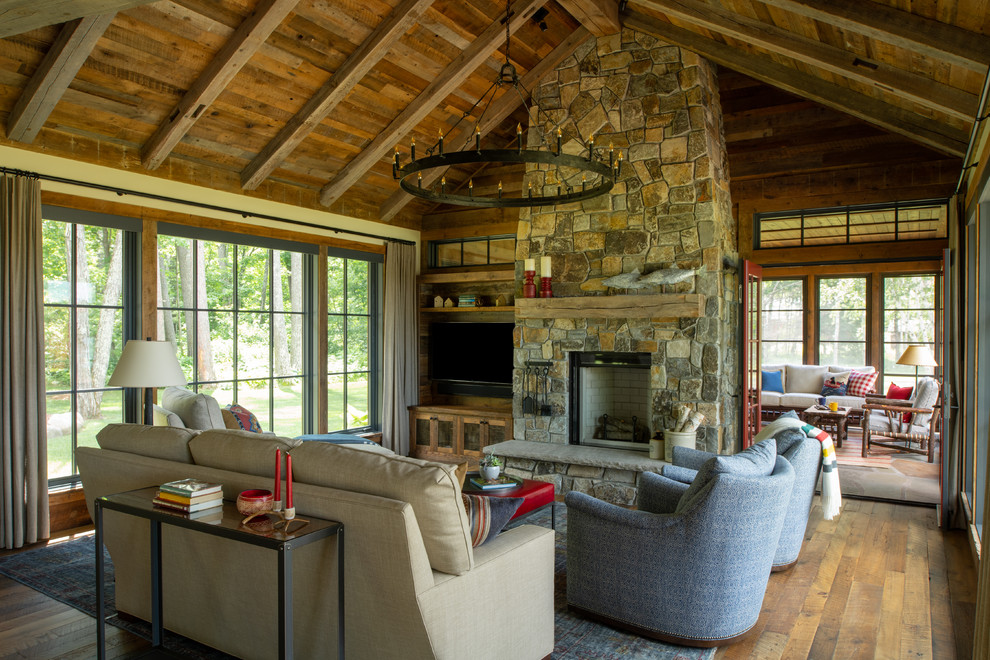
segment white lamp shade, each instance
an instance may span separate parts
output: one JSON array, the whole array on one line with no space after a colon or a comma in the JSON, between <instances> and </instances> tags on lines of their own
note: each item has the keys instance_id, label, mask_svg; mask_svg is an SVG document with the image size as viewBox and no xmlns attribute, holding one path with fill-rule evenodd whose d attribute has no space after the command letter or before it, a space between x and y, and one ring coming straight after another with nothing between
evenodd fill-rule
<instances>
[{"instance_id":1,"label":"white lamp shade","mask_svg":"<svg viewBox=\"0 0 990 660\"><path fill-rule=\"evenodd\" d=\"M937 367L938 365L930 348L923 345L910 345L904 352L897 361L897 364L907 365L919 367L925 366L930 367Z\"/></svg>"},{"instance_id":2,"label":"white lamp shade","mask_svg":"<svg viewBox=\"0 0 990 660\"><path fill-rule=\"evenodd\" d=\"M178 362L172 343L167 341L130 340L125 345L120 358L108 383L109 386L118 387L150 388L177 385L185 385L187 381Z\"/></svg>"}]
</instances>

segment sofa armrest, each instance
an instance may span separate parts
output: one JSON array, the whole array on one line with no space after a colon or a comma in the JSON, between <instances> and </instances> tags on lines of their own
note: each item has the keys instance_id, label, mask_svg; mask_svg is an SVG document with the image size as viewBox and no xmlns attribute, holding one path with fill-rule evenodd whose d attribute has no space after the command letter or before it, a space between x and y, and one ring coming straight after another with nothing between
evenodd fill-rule
<instances>
[{"instance_id":1,"label":"sofa armrest","mask_svg":"<svg viewBox=\"0 0 990 660\"><path fill-rule=\"evenodd\" d=\"M684 492L688 489L689 485L656 473L644 472L640 477L637 506L639 510L654 513L669 513L674 511Z\"/></svg>"},{"instance_id":2,"label":"sofa armrest","mask_svg":"<svg viewBox=\"0 0 990 660\"><path fill-rule=\"evenodd\" d=\"M672 448L672 461L675 466L687 468L694 470L699 470L704 463L709 459L715 456L715 454L689 447L676 446Z\"/></svg>"},{"instance_id":3,"label":"sofa armrest","mask_svg":"<svg viewBox=\"0 0 990 660\"><path fill-rule=\"evenodd\" d=\"M662 475L670 479L686 484L690 484L694 479L697 474L697 470L675 465L667 465L663 467Z\"/></svg>"}]
</instances>

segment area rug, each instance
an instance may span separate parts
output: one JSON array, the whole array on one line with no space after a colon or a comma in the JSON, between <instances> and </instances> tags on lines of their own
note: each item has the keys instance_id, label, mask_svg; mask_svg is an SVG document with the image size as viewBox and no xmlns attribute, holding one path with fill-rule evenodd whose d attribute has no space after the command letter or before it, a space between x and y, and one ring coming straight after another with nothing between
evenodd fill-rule
<instances>
[{"instance_id":1,"label":"area rug","mask_svg":"<svg viewBox=\"0 0 990 660\"><path fill-rule=\"evenodd\" d=\"M555 645L552 658L565 660L711 660L716 649L698 649L676 646L640 637L580 618L567 610L566 602L566 508L560 503L556 516L555 585ZM94 537L88 536L78 539L6 556L0 558L0 573L48 596L95 617L94 558ZM109 555L105 554L107 571L104 589L109 624L122 628L145 638L150 638L150 626L142 621L124 620L117 616L114 605L113 570ZM231 657L183 637L166 632L165 648L184 657L217 660ZM550 527L549 511L542 511L526 519L526 523Z\"/></svg>"}]
</instances>

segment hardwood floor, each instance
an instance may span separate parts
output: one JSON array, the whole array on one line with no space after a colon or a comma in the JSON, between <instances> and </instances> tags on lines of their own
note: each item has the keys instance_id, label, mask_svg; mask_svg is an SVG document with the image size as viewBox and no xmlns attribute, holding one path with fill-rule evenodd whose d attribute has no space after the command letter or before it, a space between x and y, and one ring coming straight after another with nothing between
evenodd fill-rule
<instances>
[{"instance_id":1,"label":"hardwood floor","mask_svg":"<svg viewBox=\"0 0 990 660\"><path fill-rule=\"evenodd\" d=\"M846 499L841 515L835 521L824 521L816 504L800 559L791 571L771 575L762 613L752 634L739 643L717 650L716 660L798 658L835 659L874 658L930 658L945 660L970 658L975 606L976 572L964 532L938 530L934 508ZM95 656L95 622L92 618L0 575L0 659L90 658ZM107 626L108 658L115 658L149 647L147 642L112 626Z\"/></svg>"},{"instance_id":2,"label":"hardwood floor","mask_svg":"<svg viewBox=\"0 0 990 660\"><path fill-rule=\"evenodd\" d=\"M791 571L771 575L760 618L751 635L740 643L718 650L715 660L795 658L835 659L876 658L933 658L941 660L970 659L975 608L976 572L964 532L956 530L945 533L938 529L935 508L847 499L837 520L824 521L816 503L799 561Z\"/></svg>"}]
</instances>

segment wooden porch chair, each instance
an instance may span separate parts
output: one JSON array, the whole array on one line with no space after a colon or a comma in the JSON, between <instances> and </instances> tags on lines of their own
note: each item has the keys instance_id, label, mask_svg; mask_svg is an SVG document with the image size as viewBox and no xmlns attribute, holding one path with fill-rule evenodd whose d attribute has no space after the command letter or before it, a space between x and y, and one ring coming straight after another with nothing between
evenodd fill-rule
<instances>
[{"instance_id":1,"label":"wooden porch chair","mask_svg":"<svg viewBox=\"0 0 990 660\"><path fill-rule=\"evenodd\" d=\"M862 456L869 457L871 445L925 455L930 463L934 461L934 447L938 437L937 431L940 412L938 405L939 384L934 378L926 377L919 380L912 399L902 400L868 397L863 409L862 429L863 433Z\"/></svg>"}]
</instances>

